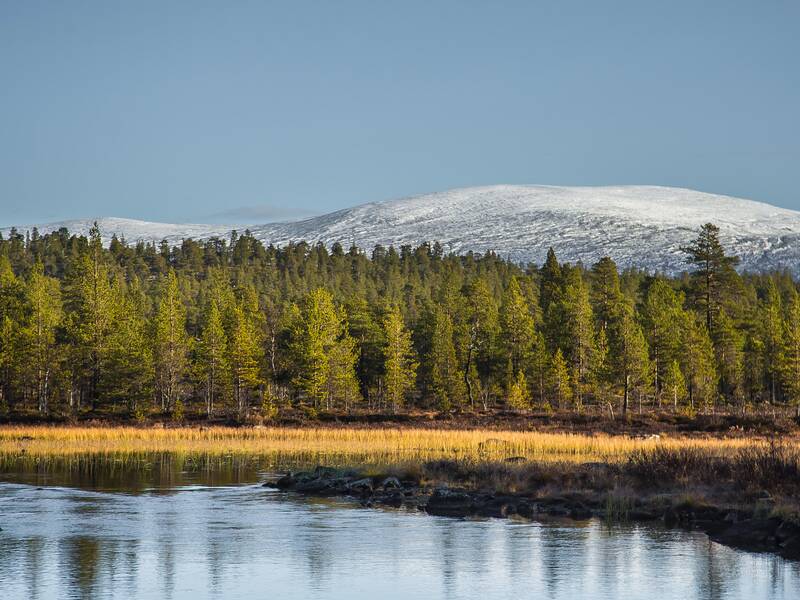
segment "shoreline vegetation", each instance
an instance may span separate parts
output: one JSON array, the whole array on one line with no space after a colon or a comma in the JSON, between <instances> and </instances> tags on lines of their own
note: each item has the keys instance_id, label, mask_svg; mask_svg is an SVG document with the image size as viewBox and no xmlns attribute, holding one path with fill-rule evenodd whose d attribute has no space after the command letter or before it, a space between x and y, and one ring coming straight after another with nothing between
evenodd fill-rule
<instances>
[{"instance_id":1,"label":"shoreline vegetation","mask_svg":"<svg viewBox=\"0 0 800 600\"><path fill-rule=\"evenodd\" d=\"M666 525L701 529L717 542L749 550L773 552L792 559L800 559L800 450L796 433L782 436L665 433L641 435L405 427L337 425L296 427L173 427L0 425L0 470L11 471L25 463L42 472L66 462L100 458L120 466L153 455L184 456L196 462L258 456L279 468L298 465L285 476L272 478L267 485L302 494L355 497L363 506L403 507L439 515L461 517L535 518L549 516L582 519L593 517L639 521L660 521ZM312 471L302 465L321 465ZM87 460L94 470L98 463Z\"/></svg>"}]
</instances>

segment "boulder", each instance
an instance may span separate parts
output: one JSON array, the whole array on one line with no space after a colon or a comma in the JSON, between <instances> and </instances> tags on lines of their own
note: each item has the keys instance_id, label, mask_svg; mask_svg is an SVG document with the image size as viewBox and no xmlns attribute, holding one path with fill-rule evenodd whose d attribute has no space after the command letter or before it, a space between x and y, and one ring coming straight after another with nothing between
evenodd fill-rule
<instances>
[{"instance_id":1,"label":"boulder","mask_svg":"<svg viewBox=\"0 0 800 600\"><path fill-rule=\"evenodd\" d=\"M364 478L344 484L347 490L352 493L356 493L362 495L367 495L372 493L373 489L372 480L369 478Z\"/></svg>"},{"instance_id":2,"label":"boulder","mask_svg":"<svg viewBox=\"0 0 800 600\"><path fill-rule=\"evenodd\" d=\"M755 551L776 550L778 546L776 533L781 523L779 519L748 519L731 524L719 531L710 531L709 536L716 542L735 547Z\"/></svg>"},{"instance_id":3,"label":"boulder","mask_svg":"<svg viewBox=\"0 0 800 600\"><path fill-rule=\"evenodd\" d=\"M402 488L402 484L397 477L390 477L385 478L381 484L382 489L398 489Z\"/></svg>"},{"instance_id":4,"label":"boulder","mask_svg":"<svg viewBox=\"0 0 800 600\"><path fill-rule=\"evenodd\" d=\"M292 489L297 484L297 480L295 478L291 473L288 473L273 483L277 489L284 490Z\"/></svg>"},{"instance_id":5,"label":"boulder","mask_svg":"<svg viewBox=\"0 0 800 600\"><path fill-rule=\"evenodd\" d=\"M393 491L382 495L375 499L382 505L398 508L402 507L405 500L405 496L401 492L397 491Z\"/></svg>"},{"instance_id":6,"label":"boulder","mask_svg":"<svg viewBox=\"0 0 800 600\"><path fill-rule=\"evenodd\" d=\"M783 521L778 527L775 532L775 536L779 543L783 543L793 538L800 538L800 524L789 521Z\"/></svg>"},{"instance_id":7,"label":"boulder","mask_svg":"<svg viewBox=\"0 0 800 600\"><path fill-rule=\"evenodd\" d=\"M517 513L515 498L506 496L495 496L486 494L473 498L473 507L475 514L486 517L501 518L506 518Z\"/></svg>"},{"instance_id":8,"label":"boulder","mask_svg":"<svg viewBox=\"0 0 800 600\"><path fill-rule=\"evenodd\" d=\"M800 535L797 535L786 540L780 543L781 555L787 558L798 560L800 557Z\"/></svg>"},{"instance_id":9,"label":"boulder","mask_svg":"<svg viewBox=\"0 0 800 600\"><path fill-rule=\"evenodd\" d=\"M324 478L317 478L309 481L301 481L296 484L293 489L298 492L310 494L322 494L334 492L336 491L332 480Z\"/></svg>"},{"instance_id":10,"label":"boulder","mask_svg":"<svg viewBox=\"0 0 800 600\"><path fill-rule=\"evenodd\" d=\"M455 491L444 488L437 488L429 499L425 510L430 514L439 516L460 517L465 517L475 514L475 508L473 498L469 494L459 491Z\"/></svg>"}]
</instances>

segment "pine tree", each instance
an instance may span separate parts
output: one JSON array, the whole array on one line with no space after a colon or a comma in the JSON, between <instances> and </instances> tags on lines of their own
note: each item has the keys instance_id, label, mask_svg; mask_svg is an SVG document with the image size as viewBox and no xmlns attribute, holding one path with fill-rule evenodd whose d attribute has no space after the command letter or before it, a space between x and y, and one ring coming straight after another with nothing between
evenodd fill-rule
<instances>
[{"instance_id":1,"label":"pine tree","mask_svg":"<svg viewBox=\"0 0 800 600\"><path fill-rule=\"evenodd\" d=\"M24 316L25 293L22 284L14 274L11 263L6 256L0 255L0 413L4 412L9 409L13 398L13 385L16 372L20 369L18 347L20 330L23 324Z\"/></svg>"},{"instance_id":2,"label":"pine tree","mask_svg":"<svg viewBox=\"0 0 800 600\"><path fill-rule=\"evenodd\" d=\"M349 333L345 324L343 329L331 350L329 360L328 389L329 407L342 406L345 411L349 411L351 407L361 401L361 397L356 370L356 365L358 361L358 355L356 342ZM341 319L346 319L342 313Z\"/></svg>"},{"instance_id":3,"label":"pine tree","mask_svg":"<svg viewBox=\"0 0 800 600\"><path fill-rule=\"evenodd\" d=\"M688 319L685 343L681 352L681 368L686 377L690 407L693 410L697 401L701 402L705 408L713 402L717 387L718 378L715 365L714 349L704 321L696 317Z\"/></svg>"},{"instance_id":4,"label":"pine tree","mask_svg":"<svg viewBox=\"0 0 800 600\"><path fill-rule=\"evenodd\" d=\"M649 369L648 348L641 327L636 321L633 307L625 301L620 307L620 311L609 326L609 346L611 351L609 355L612 376L617 388L621 389L623 401L622 406L622 414L626 415L629 407L630 393L637 389L641 395L643 387L647 385L649 377Z\"/></svg>"},{"instance_id":5,"label":"pine tree","mask_svg":"<svg viewBox=\"0 0 800 600\"><path fill-rule=\"evenodd\" d=\"M581 271L576 268L570 270L564 289L563 298L559 303L559 310L562 321L562 332L558 340L558 345L563 348L575 383L575 398L579 408L582 404L584 391L590 388L593 371L592 367L596 352L593 311L589 301L589 293L581 275Z\"/></svg>"},{"instance_id":6,"label":"pine tree","mask_svg":"<svg viewBox=\"0 0 800 600\"><path fill-rule=\"evenodd\" d=\"M687 392L685 379L677 360L672 360L664 372L662 380L662 388L668 395L672 401L673 408L677 410L678 403L686 397Z\"/></svg>"},{"instance_id":7,"label":"pine tree","mask_svg":"<svg viewBox=\"0 0 800 600\"><path fill-rule=\"evenodd\" d=\"M323 402L329 409L336 400L349 404L358 400L358 395L351 385L356 382L354 369L356 359L354 343L347 330L346 315L335 307L331 294L322 288L317 288L306 296L300 318L293 335L293 352L301 366L296 377L297 384L314 402L318 408Z\"/></svg>"},{"instance_id":8,"label":"pine tree","mask_svg":"<svg viewBox=\"0 0 800 600\"><path fill-rule=\"evenodd\" d=\"M168 412L180 407L184 395L188 364L188 339L185 327L186 323L185 310L180 295L177 278L174 271L171 269L162 283L154 324L154 359L156 391L163 412Z\"/></svg>"},{"instance_id":9,"label":"pine tree","mask_svg":"<svg viewBox=\"0 0 800 600\"><path fill-rule=\"evenodd\" d=\"M781 375L780 370L783 359L782 352L784 347L783 342L784 328L783 323L781 298L774 279L769 277L765 298L758 306L758 321L761 325L760 330L760 337L763 344L763 350L765 373L768 385L770 402L775 403L777 396L777 385Z\"/></svg>"},{"instance_id":10,"label":"pine tree","mask_svg":"<svg viewBox=\"0 0 800 600\"><path fill-rule=\"evenodd\" d=\"M223 325L222 317L217 305L217 301L213 298L207 308L204 321L204 325L198 351L199 375L204 387L206 415L209 418L213 416L216 403L219 398L224 396L228 387L227 383L230 379L230 368L227 350L227 339Z\"/></svg>"},{"instance_id":11,"label":"pine tree","mask_svg":"<svg viewBox=\"0 0 800 600\"><path fill-rule=\"evenodd\" d=\"M535 324L526 300L522 293L519 283L516 278L512 278L506 290L500 312L500 319L505 353L505 357L512 362L513 373L518 372L527 358L532 344L535 331Z\"/></svg>"},{"instance_id":12,"label":"pine tree","mask_svg":"<svg viewBox=\"0 0 800 600\"><path fill-rule=\"evenodd\" d=\"M613 373L611 367L611 361L609 356L610 350L605 329L600 328L597 332L595 346L595 359L593 362L593 371L592 378L595 383L595 396L597 400L603 403L607 403L613 381Z\"/></svg>"},{"instance_id":13,"label":"pine tree","mask_svg":"<svg viewBox=\"0 0 800 600\"><path fill-rule=\"evenodd\" d=\"M356 373L359 383L359 390L362 397L371 403L370 392L377 384L381 371L383 361L382 350L384 342L380 325L374 316L369 304L364 297L357 297L349 301L346 306L348 329L350 335L355 342L356 362Z\"/></svg>"},{"instance_id":14,"label":"pine tree","mask_svg":"<svg viewBox=\"0 0 800 600\"><path fill-rule=\"evenodd\" d=\"M552 359L549 372L549 386L551 395L555 399L557 409L565 408L572 399L572 389L570 383L569 369L563 356L561 349L557 349Z\"/></svg>"},{"instance_id":15,"label":"pine tree","mask_svg":"<svg viewBox=\"0 0 800 600\"><path fill-rule=\"evenodd\" d=\"M474 409L473 369L480 379L479 384L485 385L491 371L491 364L495 357L497 338L499 331L499 316L497 306L486 282L481 278L477 278L472 282L467 291L466 323L468 330L468 339L464 369L464 380L470 404Z\"/></svg>"},{"instance_id":16,"label":"pine tree","mask_svg":"<svg viewBox=\"0 0 800 600\"><path fill-rule=\"evenodd\" d=\"M394 307L387 312L383 322L384 336L386 340L386 345L384 349L385 363L385 385L387 399L395 411L404 405L405 400L415 383L417 364L410 334L405 325L398 307Z\"/></svg>"},{"instance_id":17,"label":"pine tree","mask_svg":"<svg viewBox=\"0 0 800 600\"><path fill-rule=\"evenodd\" d=\"M137 278L124 290L114 287L115 324L108 341L107 369L109 374L108 379L107 392L113 399L123 401L127 406L129 414L137 418L144 417L146 410L146 402L152 398L154 380L153 351L147 316L147 300Z\"/></svg>"},{"instance_id":18,"label":"pine tree","mask_svg":"<svg viewBox=\"0 0 800 600\"><path fill-rule=\"evenodd\" d=\"M544 315L548 313L550 305L560 300L562 281L562 275L561 268L552 247L548 249L545 262L540 271L540 305Z\"/></svg>"},{"instance_id":19,"label":"pine tree","mask_svg":"<svg viewBox=\"0 0 800 600\"><path fill-rule=\"evenodd\" d=\"M653 365L654 386L658 402L660 406L666 372L672 368L672 364L678 357L683 341L688 317L683 309L683 298L672 289L667 282L659 278L653 281L647 290L642 310L643 323L650 350L650 355Z\"/></svg>"},{"instance_id":20,"label":"pine tree","mask_svg":"<svg viewBox=\"0 0 800 600\"><path fill-rule=\"evenodd\" d=\"M790 402L795 406L796 416L800 418L800 297L797 292L793 291L787 310L781 363L780 370L782 385L786 391Z\"/></svg>"},{"instance_id":21,"label":"pine tree","mask_svg":"<svg viewBox=\"0 0 800 600\"><path fill-rule=\"evenodd\" d=\"M67 284L65 306L70 313L67 323L67 331L73 347L71 356L76 362L72 369L82 380L91 402L91 409L95 411L107 394L109 385L107 364L109 356L109 344L114 327L115 295L103 252L99 230L95 224L91 231L88 252L79 257L75 266L73 276Z\"/></svg>"},{"instance_id":22,"label":"pine tree","mask_svg":"<svg viewBox=\"0 0 800 600\"><path fill-rule=\"evenodd\" d=\"M714 322L714 330L712 339L715 351L720 388L722 393L730 397L737 403L743 400L744 369L743 364L743 350L744 340L742 335L735 327L732 320L724 309L719 311Z\"/></svg>"},{"instance_id":23,"label":"pine tree","mask_svg":"<svg viewBox=\"0 0 800 600\"><path fill-rule=\"evenodd\" d=\"M595 315L600 330L606 331L610 324L617 316L623 300L617 267L614 261L608 257L602 257L592 268L592 300Z\"/></svg>"},{"instance_id":24,"label":"pine tree","mask_svg":"<svg viewBox=\"0 0 800 600\"><path fill-rule=\"evenodd\" d=\"M329 368L329 355L339 333L339 326L336 312L330 293L320 288L308 294L304 301L301 320L299 323L300 329L294 336L296 350L295 354L301 366L296 382L298 386L305 391L317 407L327 399L327 380Z\"/></svg>"},{"instance_id":25,"label":"pine tree","mask_svg":"<svg viewBox=\"0 0 800 600\"><path fill-rule=\"evenodd\" d=\"M259 326L255 322L253 311L248 310L245 302L240 302L234 309L234 323L232 332L228 342L228 359L227 364L232 380L231 385L234 402L239 418L245 417L249 411L253 393L262 384L260 358L262 354Z\"/></svg>"},{"instance_id":26,"label":"pine tree","mask_svg":"<svg viewBox=\"0 0 800 600\"><path fill-rule=\"evenodd\" d=\"M59 325L62 317L62 308L59 281L44 275L42 263L35 264L27 285L27 302L30 309L29 323L22 334L24 340L23 347L25 351L25 369L33 383L38 405L38 411L43 414L48 414L52 380L59 361L56 340L56 329Z\"/></svg>"},{"instance_id":27,"label":"pine tree","mask_svg":"<svg viewBox=\"0 0 800 600\"><path fill-rule=\"evenodd\" d=\"M434 323L429 360L431 364L431 376L432 390L441 409L446 411L462 405L466 391L460 373L460 369L457 363L455 348L453 342L453 328L452 321L449 315L438 307L434 312Z\"/></svg>"},{"instance_id":28,"label":"pine tree","mask_svg":"<svg viewBox=\"0 0 800 600\"><path fill-rule=\"evenodd\" d=\"M713 331L713 320L720 308L728 285L735 274L734 268L739 262L738 257L727 256L719 239L719 228L710 223L702 225L698 237L688 246L681 248L687 255L687 261L697 268L693 273L695 297L697 304L704 312L706 319L706 326L709 331Z\"/></svg>"},{"instance_id":29,"label":"pine tree","mask_svg":"<svg viewBox=\"0 0 800 600\"><path fill-rule=\"evenodd\" d=\"M544 405L547 398L548 381L550 365L550 358L547 348L546 342L542 333L537 331L534 337L529 364L531 385L535 391L535 397L537 402Z\"/></svg>"}]
</instances>

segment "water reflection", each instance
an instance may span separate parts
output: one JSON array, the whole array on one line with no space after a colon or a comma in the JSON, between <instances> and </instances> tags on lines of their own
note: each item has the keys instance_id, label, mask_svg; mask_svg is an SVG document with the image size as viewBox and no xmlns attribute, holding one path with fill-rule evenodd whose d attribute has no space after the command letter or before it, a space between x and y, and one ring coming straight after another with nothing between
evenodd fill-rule
<instances>
[{"instance_id":1,"label":"water reflection","mask_svg":"<svg viewBox=\"0 0 800 600\"><path fill-rule=\"evenodd\" d=\"M597 521L581 523L519 523L493 520L464 522L398 511L361 510L346 502L304 500L252 485L214 487L200 484L202 477L187 475L190 485L167 494L141 480L143 492L125 493L62 487L38 487L15 482L0 483L0 595L3 599L124 598L301 598L305 599L516 598L736 599L800 597L800 565L771 556L742 553L713 544L703 534L628 526L610 526ZM259 465L251 465L248 477L252 483ZM214 474L215 482L230 477ZM234 479L247 472L239 469Z\"/></svg>"}]
</instances>

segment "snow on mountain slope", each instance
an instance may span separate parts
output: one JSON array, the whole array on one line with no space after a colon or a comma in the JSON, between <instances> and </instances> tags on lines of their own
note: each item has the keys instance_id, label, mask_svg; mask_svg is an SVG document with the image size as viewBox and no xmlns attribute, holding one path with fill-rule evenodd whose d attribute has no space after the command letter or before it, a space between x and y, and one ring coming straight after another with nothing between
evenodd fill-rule
<instances>
[{"instance_id":1,"label":"snow on mountain slope","mask_svg":"<svg viewBox=\"0 0 800 600\"><path fill-rule=\"evenodd\" d=\"M492 251L518 262L542 262L550 245L562 261L582 261L588 265L608 254L622 267L633 266L674 273L687 268L680 248L694 238L701 223L712 222L721 228L721 236L728 249L742 258L742 269L757 271L786 267L800 274L800 213L759 202L677 188L650 186L573 187L507 185L459 189L391 201L371 203L300 221L269 224L249 227L255 238L278 245L301 241L331 243L338 242L347 247L352 243L369 250L377 244L397 246L439 240L447 250L459 253ZM123 234L128 241L168 239L173 244L188 236L198 239L229 234L230 226L172 225L106 218L99 223L105 237ZM87 232L91 222L76 221L38 227L43 232L65 226L75 232Z\"/></svg>"},{"instance_id":2,"label":"snow on mountain slope","mask_svg":"<svg viewBox=\"0 0 800 600\"><path fill-rule=\"evenodd\" d=\"M70 234L87 236L96 221L104 244L107 245L115 234L119 239L123 238L130 243L135 243L139 241L154 241L159 242L165 239L171 244L180 244L184 238L202 239L225 234L229 231L229 227L201 224L172 224L111 217L92 219L76 219L37 225L22 226L17 228L20 233L30 232L36 226L40 234L55 232L62 228L66 228ZM5 237L9 235L11 227L0 229L0 233Z\"/></svg>"}]
</instances>

